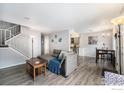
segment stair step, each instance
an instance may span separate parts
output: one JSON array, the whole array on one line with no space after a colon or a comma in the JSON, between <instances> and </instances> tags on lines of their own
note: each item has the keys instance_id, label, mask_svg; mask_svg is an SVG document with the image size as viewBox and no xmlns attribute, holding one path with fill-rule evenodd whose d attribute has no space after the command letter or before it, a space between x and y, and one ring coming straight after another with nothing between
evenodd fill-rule
<instances>
[{"instance_id":1,"label":"stair step","mask_svg":"<svg viewBox=\"0 0 124 93\"><path fill-rule=\"evenodd\" d=\"M8 45L0 45L0 47L8 47Z\"/></svg>"}]
</instances>

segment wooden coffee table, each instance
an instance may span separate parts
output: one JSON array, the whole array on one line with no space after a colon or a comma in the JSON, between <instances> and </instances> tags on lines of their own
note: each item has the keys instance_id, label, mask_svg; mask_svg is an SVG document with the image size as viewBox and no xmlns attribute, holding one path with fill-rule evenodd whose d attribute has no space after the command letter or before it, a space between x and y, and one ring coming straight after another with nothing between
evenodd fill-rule
<instances>
[{"instance_id":1,"label":"wooden coffee table","mask_svg":"<svg viewBox=\"0 0 124 93\"><path fill-rule=\"evenodd\" d=\"M43 61L43 60L36 58L32 58L34 59L30 58L32 59L26 60L26 66L27 72L33 76L33 80L35 80L36 76L37 75L41 75L43 72L45 77L46 77L46 62Z\"/></svg>"}]
</instances>

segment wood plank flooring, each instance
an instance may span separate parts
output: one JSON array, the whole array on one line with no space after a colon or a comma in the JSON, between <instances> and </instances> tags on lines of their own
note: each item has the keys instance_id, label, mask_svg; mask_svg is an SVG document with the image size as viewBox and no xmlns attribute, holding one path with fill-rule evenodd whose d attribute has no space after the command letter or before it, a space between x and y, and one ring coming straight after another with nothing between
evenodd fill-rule
<instances>
[{"instance_id":1,"label":"wood plank flooring","mask_svg":"<svg viewBox=\"0 0 124 93\"><path fill-rule=\"evenodd\" d=\"M94 58L84 57L80 57L79 60L79 64L78 68L74 71L66 78L62 77L64 76L54 74L47 70L46 78L45 79L43 75L36 77L36 79L34 82L31 76L26 72L25 68L25 64L13 67L11 67L3 69L0 70L0 85L100 85L104 84L102 82L101 70L102 72L102 67L111 68L112 68L110 64L108 63L110 62L105 62L101 63L100 61L100 63L96 65L95 60Z\"/></svg>"}]
</instances>

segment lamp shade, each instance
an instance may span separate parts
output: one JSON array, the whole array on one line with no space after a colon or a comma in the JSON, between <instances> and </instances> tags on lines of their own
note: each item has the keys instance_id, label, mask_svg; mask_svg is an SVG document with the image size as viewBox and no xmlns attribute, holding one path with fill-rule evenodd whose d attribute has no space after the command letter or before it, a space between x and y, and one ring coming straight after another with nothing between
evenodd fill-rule
<instances>
[{"instance_id":1,"label":"lamp shade","mask_svg":"<svg viewBox=\"0 0 124 93\"><path fill-rule=\"evenodd\" d=\"M114 19L113 18L111 22L115 25L124 24L124 16L119 16L121 17L118 17Z\"/></svg>"}]
</instances>

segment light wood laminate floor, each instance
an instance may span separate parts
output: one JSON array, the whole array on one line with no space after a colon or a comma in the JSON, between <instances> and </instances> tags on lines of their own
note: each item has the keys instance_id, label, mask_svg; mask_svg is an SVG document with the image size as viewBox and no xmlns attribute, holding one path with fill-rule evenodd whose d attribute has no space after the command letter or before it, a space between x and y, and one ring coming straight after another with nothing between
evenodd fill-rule
<instances>
[{"instance_id":1,"label":"light wood laminate floor","mask_svg":"<svg viewBox=\"0 0 124 93\"><path fill-rule=\"evenodd\" d=\"M104 84L102 82L102 78L101 74L103 66L105 68L110 68L108 69L112 68L110 64L110 62L99 62L96 66L95 60L94 58L84 57L79 57L79 64L78 68L74 71L66 78L62 77L64 76L54 74L47 70L46 78L45 79L43 75L37 77L35 81L34 82L31 76L27 73L25 69L25 65L21 65L13 67L11 67L3 69L0 70L0 85L100 85Z\"/></svg>"}]
</instances>

